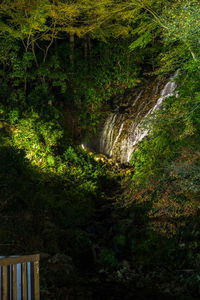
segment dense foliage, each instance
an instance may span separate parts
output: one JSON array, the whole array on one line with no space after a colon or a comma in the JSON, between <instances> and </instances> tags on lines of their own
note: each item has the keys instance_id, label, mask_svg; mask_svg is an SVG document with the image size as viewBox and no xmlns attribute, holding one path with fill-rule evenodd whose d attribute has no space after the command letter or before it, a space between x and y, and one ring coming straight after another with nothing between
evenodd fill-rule
<instances>
[{"instance_id":1,"label":"dense foliage","mask_svg":"<svg viewBox=\"0 0 200 300\"><path fill-rule=\"evenodd\" d=\"M0 5L0 199L0 254L40 252L48 257L41 266L41 288L44 299L99 299L132 299L137 295L138 300L149 296L184 299L184 294L192 299L199 296L200 270L199 226L200 160L200 98L199 39L200 5L196 0L90 0L3 0ZM95 149L99 133L115 96L146 82L150 81L156 77L170 76L176 69L180 69L177 79L178 96L165 99L162 107L149 121L152 127L151 134L139 145L133 155L131 168L126 168L102 155L97 155L79 146L84 142ZM52 262L58 256L57 268Z\"/></svg>"}]
</instances>

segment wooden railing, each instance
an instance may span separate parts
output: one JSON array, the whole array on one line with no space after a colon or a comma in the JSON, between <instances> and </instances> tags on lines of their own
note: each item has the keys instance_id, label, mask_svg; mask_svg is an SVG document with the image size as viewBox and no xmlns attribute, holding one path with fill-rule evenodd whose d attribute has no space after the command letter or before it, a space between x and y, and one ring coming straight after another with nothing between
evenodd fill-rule
<instances>
[{"instance_id":1,"label":"wooden railing","mask_svg":"<svg viewBox=\"0 0 200 300\"><path fill-rule=\"evenodd\" d=\"M39 253L35 255L21 256L12 256L6 257L0 256L0 300L40 300L39 273L39 257L40 259Z\"/></svg>"}]
</instances>

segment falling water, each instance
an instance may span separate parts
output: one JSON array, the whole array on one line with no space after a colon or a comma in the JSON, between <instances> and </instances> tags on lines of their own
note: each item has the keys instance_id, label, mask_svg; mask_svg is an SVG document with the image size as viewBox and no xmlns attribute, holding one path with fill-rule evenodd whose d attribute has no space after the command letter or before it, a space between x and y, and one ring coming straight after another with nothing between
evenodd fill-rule
<instances>
[{"instance_id":1,"label":"falling water","mask_svg":"<svg viewBox=\"0 0 200 300\"><path fill-rule=\"evenodd\" d=\"M137 144L148 135L151 130L150 125L149 125L144 128L144 124L147 118L150 120L153 113L160 108L164 99L171 96L179 96L175 91L177 86L174 80L178 74L178 70L170 79L167 83L162 80L153 82L148 88L138 91L133 95L123 96L120 98L120 102L114 112L111 113L106 120L100 137L100 152L117 159L122 163L128 163Z\"/></svg>"}]
</instances>

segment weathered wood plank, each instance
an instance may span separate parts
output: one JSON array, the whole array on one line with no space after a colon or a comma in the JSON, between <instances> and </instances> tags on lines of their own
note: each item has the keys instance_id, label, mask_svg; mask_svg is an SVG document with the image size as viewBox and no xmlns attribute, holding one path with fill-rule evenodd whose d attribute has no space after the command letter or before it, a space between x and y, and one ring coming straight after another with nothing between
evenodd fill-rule
<instances>
[{"instance_id":1,"label":"weathered wood plank","mask_svg":"<svg viewBox=\"0 0 200 300\"><path fill-rule=\"evenodd\" d=\"M2 286L3 296L3 300L7 300L8 286L7 270L7 266L3 266L3 281Z\"/></svg>"},{"instance_id":2,"label":"weathered wood plank","mask_svg":"<svg viewBox=\"0 0 200 300\"><path fill-rule=\"evenodd\" d=\"M13 267L13 300L17 300L17 264L14 264Z\"/></svg>"},{"instance_id":3,"label":"weathered wood plank","mask_svg":"<svg viewBox=\"0 0 200 300\"><path fill-rule=\"evenodd\" d=\"M23 297L22 295L23 300L27 300L28 299L27 290L27 263L23 263L22 266L22 293Z\"/></svg>"},{"instance_id":4,"label":"weathered wood plank","mask_svg":"<svg viewBox=\"0 0 200 300\"><path fill-rule=\"evenodd\" d=\"M40 300L40 291L39 276L39 261L35 261L37 262L34 262L34 285L35 293L34 291L35 296L35 300Z\"/></svg>"},{"instance_id":5,"label":"weathered wood plank","mask_svg":"<svg viewBox=\"0 0 200 300\"><path fill-rule=\"evenodd\" d=\"M0 267L0 299L2 300L3 296L2 286L3 280L2 275L3 275L2 271L3 273L3 267Z\"/></svg>"},{"instance_id":6,"label":"weathered wood plank","mask_svg":"<svg viewBox=\"0 0 200 300\"><path fill-rule=\"evenodd\" d=\"M9 257L1 258L0 261L0 266L4 266L8 265L19 264L27 262L35 262L39 261L40 257L39 253L34 255L21 256L13 257Z\"/></svg>"}]
</instances>

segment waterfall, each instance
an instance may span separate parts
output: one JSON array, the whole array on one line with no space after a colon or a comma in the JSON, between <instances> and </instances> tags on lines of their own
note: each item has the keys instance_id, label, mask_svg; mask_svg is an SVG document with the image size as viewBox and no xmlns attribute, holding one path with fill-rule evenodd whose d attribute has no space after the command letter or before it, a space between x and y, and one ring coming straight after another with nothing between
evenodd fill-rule
<instances>
[{"instance_id":1,"label":"waterfall","mask_svg":"<svg viewBox=\"0 0 200 300\"><path fill-rule=\"evenodd\" d=\"M145 128L145 120L151 120L153 112L154 112L160 108L165 98L172 96L178 97L178 93L175 90L177 86L176 82L174 80L177 76L179 71L176 72L167 82L162 80L160 81L154 81L148 88L136 91L135 93L129 93L125 96L120 96L117 105L112 113L110 113L105 122L100 138L100 152L116 159L122 163L129 163L136 145L146 137L150 133L151 129L150 123Z\"/></svg>"}]
</instances>

